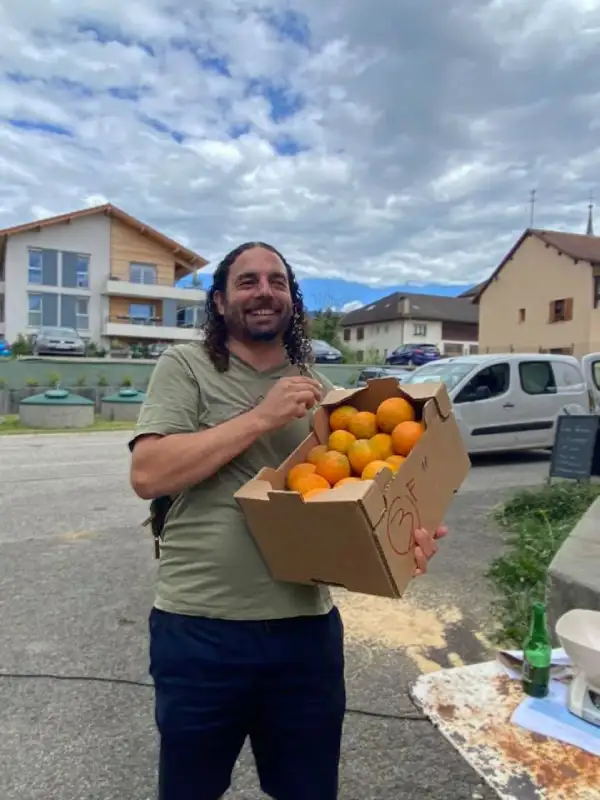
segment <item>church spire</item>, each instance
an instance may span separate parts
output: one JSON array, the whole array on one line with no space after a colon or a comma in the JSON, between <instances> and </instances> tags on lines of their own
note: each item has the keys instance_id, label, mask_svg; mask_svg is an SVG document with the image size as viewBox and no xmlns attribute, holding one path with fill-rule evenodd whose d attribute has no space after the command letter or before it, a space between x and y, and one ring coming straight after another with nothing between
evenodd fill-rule
<instances>
[{"instance_id":1,"label":"church spire","mask_svg":"<svg viewBox=\"0 0 600 800\"><path fill-rule=\"evenodd\" d=\"M593 219L593 196L590 191L590 201L588 207L588 219L587 226L586 235L590 236L594 236Z\"/></svg>"}]
</instances>

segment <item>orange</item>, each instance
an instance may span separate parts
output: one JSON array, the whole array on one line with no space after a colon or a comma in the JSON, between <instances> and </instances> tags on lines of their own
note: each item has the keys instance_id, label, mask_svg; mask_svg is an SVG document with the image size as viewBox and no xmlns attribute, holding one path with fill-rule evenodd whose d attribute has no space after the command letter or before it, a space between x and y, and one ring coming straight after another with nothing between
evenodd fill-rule
<instances>
[{"instance_id":1,"label":"orange","mask_svg":"<svg viewBox=\"0 0 600 800\"><path fill-rule=\"evenodd\" d=\"M396 426L392 432L392 443L394 451L397 455L407 456L415 445L424 432L424 426L422 422L409 421L405 421Z\"/></svg>"},{"instance_id":2,"label":"orange","mask_svg":"<svg viewBox=\"0 0 600 800\"><path fill-rule=\"evenodd\" d=\"M342 430L349 430L349 423L352 416L357 414L358 410L354 407L349 405L344 405L335 409L331 413L329 419L329 423L331 431Z\"/></svg>"},{"instance_id":3,"label":"orange","mask_svg":"<svg viewBox=\"0 0 600 800\"><path fill-rule=\"evenodd\" d=\"M377 455L368 439L359 439L349 447L348 458L352 468L357 475L361 475L365 467L372 461L377 460Z\"/></svg>"},{"instance_id":4,"label":"orange","mask_svg":"<svg viewBox=\"0 0 600 800\"><path fill-rule=\"evenodd\" d=\"M311 463L303 462L296 465L289 470L287 477L287 485L290 490L295 491L296 487L295 485L299 479L315 472L316 466Z\"/></svg>"},{"instance_id":5,"label":"orange","mask_svg":"<svg viewBox=\"0 0 600 800\"><path fill-rule=\"evenodd\" d=\"M326 445L319 445L312 447L307 456L307 462L315 465L320 457L326 453L328 449Z\"/></svg>"},{"instance_id":6,"label":"orange","mask_svg":"<svg viewBox=\"0 0 600 800\"><path fill-rule=\"evenodd\" d=\"M360 478L352 476L351 477L347 477L342 479L335 484L333 488L337 488L340 487L349 483L361 483Z\"/></svg>"},{"instance_id":7,"label":"orange","mask_svg":"<svg viewBox=\"0 0 600 800\"><path fill-rule=\"evenodd\" d=\"M333 450L343 454L346 454L352 443L356 441L356 437L346 430L339 429L332 432L329 437L328 442L329 450Z\"/></svg>"},{"instance_id":8,"label":"orange","mask_svg":"<svg viewBox=\"0 0 600 800\"><path fill-rule=\"evenodd\" d=\"M321 457L316 466L316 474L327 480L328 484L333 485L342 479L351 475L351 468L350 463L346 455L333 450L331 450Z\"/></svg>"},{"instance_id":9,"label":"orange","mask_svg":"<svg viewBox=\"0 0 600 800\"><path fill-rule=\"evenodd\" d=\"M410 421L414 421L416 417L415 410L411 404L403 398L397 397L392 397L383 401L379 406L377 410L377 422L380 430L386 433L391 434L395 427L402 422Z\"/></svg>"},{"instance_id":10,"label":"orange","mask_svg":"<svg viewBox=\"0 0 600 800\"><path fill-rule=\"evenodd\" d=\"M370 439L378 432L376 415L371 412L363 411L352 415L349 421L349 431L358 439Z\"/></svg>"},{"instance_id":11,"label":"orange","mask_svg":"<svg viewBox=\"0 0 600 800\"><path fill-rule=\"evenodd\" d=\"M403 456L397 455L391 455L385 460L391 468L395 474L399 469L402 464L407 459Z\"/></svg>"},{"instance_id":12,"label":"orange","mask_svg":"<svg viewBox=\"0 0 600 800\"><path fill-rule=\"evenodd\" d=\"M294 490L298 492L304 496L308 493L316 489L329 489L331 484L323 477L314 473L313 474L309 474L297 479Z\"/></svg>"},{"instance_id":13,"label":"orange","mask_svg":"<svg viewBox=\"0 0 600 800\"><path fill-rule=\"evenodd\" d=\"M384 460L393 454L391 436L386 433L379 433L371 437L369 441L379 459Z\"/></svg>"},{"instance_id":14,"label":"orange","mask_svg":"<svg viewBox=\"0 0 600 800\"><path fill-rule=\"evenodd\" d=\"M303 495L305 501L309 501L316 496L325 493L331 490L328 488L321 487L310 490Z\"/></svg>"},{"instance_id":15,"label":"orange","mask_svg":"<svg viewBox=\"0 0 600 800\"><path fill-rule=\"evenodd\" d=\"M386 461L380 460L374 460L367 465L363 471L361 475L362 480L371 480L375 478L375 476L381 469L386 468L391 469L391 465L389 465Z\"/></svg>"}]
</instances>

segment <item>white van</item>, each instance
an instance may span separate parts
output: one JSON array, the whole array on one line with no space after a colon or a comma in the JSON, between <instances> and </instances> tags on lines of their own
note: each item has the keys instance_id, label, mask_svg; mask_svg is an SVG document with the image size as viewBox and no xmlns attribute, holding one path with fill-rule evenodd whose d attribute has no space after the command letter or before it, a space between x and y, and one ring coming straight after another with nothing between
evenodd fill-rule
<instances>
[{"instance_id":1,"label":"white van","mask_svg":"<svg viewBox=\"0 0 600 800\"><path fill-rule=\"evenodd\" d=\"M585 380L593 398L594 408L596 412L600 413L600 353L593 353L585 356L581 359L581 363Z\"/></svg>"},{"instance_id":2,"label":"white van","mask_svg":"<svg viewBox=\"0 0 600 800\"><path fill-rule=\"evenodd\" d=\"M582 364L573 356L550 354L514 354L462 356L442 359L418 368L403 380L403 384L442 381L446 384L467 450L471 453L553 448L556 420L561 413L589 413L596 410L596 398L600 409L600 353L585 357L586 361ZM585 380L588 373L590 384Z\"/></svg>"}]
</instances>

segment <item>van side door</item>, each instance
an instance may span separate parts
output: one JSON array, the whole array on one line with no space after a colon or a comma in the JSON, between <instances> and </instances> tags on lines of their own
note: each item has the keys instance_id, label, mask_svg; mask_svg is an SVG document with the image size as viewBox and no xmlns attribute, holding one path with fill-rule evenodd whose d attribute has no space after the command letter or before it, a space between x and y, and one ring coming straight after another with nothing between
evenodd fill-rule
<instances>
[{"instance_id":1,"label":"van side door","mask_svg":"<svg viewBox=\"0 0 600 800\"><path fill-rule=\"evenodd\" d=\"M564 406L572 404L583 397L584 403L587 396L579 368L565 362L556 362L557 370L552 360L537 359L532 355L518 360L519 386L520 425L517 434L519 449L541 449L553 447L556 421ZM575 369L575 385L572 392L565 383L565 372L569 366Z\"/></svg>"},{"instance_id":2,"label":"van side door","mask_svg":"<svg viewBox=\"0 0 600 800\"><path fill-rule=\"evenodd\" d=\"M511 388L514 381L512 366L508 361L500 361L477 371L458 392L453 400L456 415L463 433L466 448L470 453L485 452L496 450L512 450L515 444L515 437L513 429L515 405L513 401Z\"/></svg>"}]
</instances>

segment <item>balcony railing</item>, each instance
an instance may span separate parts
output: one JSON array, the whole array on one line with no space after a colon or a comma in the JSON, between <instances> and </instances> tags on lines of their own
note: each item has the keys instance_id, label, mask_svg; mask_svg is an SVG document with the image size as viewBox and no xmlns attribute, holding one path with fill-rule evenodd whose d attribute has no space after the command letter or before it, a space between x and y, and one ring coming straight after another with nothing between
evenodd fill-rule
<instances>
[{"instance_id":1,"label":"balcony railing","mask_svg":"<svg viewBox=\"0 0 600 800\"><path fill-rule=\"evenodd\" d=\"M128 284L133 284L140 287L147 286L163 286L171 288L188 289L203 291L203 286L200 282L194 283L190 281L183 284L180 282L186 279L183 278L174 281L163 279L156 276L142 280L140 280L113 275L109 275L108 280Z\"/></svg>"},{"instance_id":2,"label":"balcony railing","mask_svg":"<svg viewBox=\"0 0 600 800\"><path fill-rule=\"evenodd\" d=\"M107 317L106 322L112 323L138 325L158 327L166 326L163 317L150 316L116 315L111 315ZM194 328L194 324L189 322L183 323L176 321L174 325L170 325L167 327L174 327L186 329L190 329Z\"/></svg>"}]
</instances>

